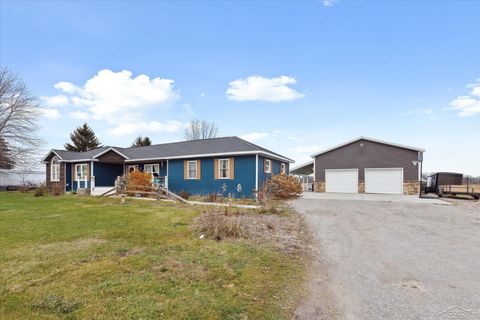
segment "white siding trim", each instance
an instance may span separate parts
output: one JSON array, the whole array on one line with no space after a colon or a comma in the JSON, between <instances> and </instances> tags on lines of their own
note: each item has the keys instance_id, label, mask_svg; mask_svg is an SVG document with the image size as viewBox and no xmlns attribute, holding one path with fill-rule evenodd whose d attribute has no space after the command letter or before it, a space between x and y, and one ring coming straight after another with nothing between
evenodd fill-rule
<instances>
[{"instance_id":1,"label":"white siding trim","mask_svg":"<svg viewBox=\"0 0 480 320\"><path fill-rule=\"evenodd\" d=\"M258 153L256 156L256 160L255 177L255 185L256 193L255 195L257 199L258 197L258 193L259 181L258 162Z\"/></svg>"}]
</instances>

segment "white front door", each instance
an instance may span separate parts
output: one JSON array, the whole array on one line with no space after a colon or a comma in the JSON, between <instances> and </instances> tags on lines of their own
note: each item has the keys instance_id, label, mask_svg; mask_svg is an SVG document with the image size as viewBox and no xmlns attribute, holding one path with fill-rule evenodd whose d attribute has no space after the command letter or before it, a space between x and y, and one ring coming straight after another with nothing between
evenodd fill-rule
<instances>
[{"instance_id":1,"label":"white front door","mask_svg":"<svg viewBox=\"0 0 480 320\"><path fill-rule=\"evenodd\" d=\"M365 193L373 193L396 194L403 194L403 168L365 168Z\"/></svg>"},{"instance_id":2,"label":"white front door","mask_svg":"<svg viewBox=\"0 0 480 320\"><path fill-rule=\"evenodd\" d=\"M358 169L326 169L325 174L326 192L335 193L358 193Z\"/></svg>"}]
</instances>

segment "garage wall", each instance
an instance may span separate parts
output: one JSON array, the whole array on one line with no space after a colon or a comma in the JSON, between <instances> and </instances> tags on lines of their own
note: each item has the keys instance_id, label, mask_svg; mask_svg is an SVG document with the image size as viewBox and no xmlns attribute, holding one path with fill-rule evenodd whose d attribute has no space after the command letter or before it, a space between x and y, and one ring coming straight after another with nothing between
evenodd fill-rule
<instances>
[{"instance_id":1,"label":"garage wall","mask_svg":"<svg viewBox=\"0 0 480 320\"><path fill-rule=\"evenodd\" d=\"M404 181L418 181L418 166L413 165L412 160L417 160L418 156L418 152L413 150L405 149L393 146L365 140L360 140L320 155L315 158L315 181L321 182L325 182L325 169L338 169L359 168L359 181L364 181L364 168L384 168L393 167L404 168ZM363 143L363 147L359 146Z\"/></svg>"}]
</instances>

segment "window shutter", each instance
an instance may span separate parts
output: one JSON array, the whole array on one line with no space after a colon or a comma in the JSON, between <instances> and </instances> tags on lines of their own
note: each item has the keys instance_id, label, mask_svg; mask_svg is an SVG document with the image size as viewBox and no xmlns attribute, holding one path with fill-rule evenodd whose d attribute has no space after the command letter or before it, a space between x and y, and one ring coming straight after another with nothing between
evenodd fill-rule
<instances>
[{"instance_id":1,"label":"window shutter","mask_svg":"<svg viewBox=\"0 0 480 320\"><path fill-rule=\"evenodd\" d=\"M197 160L196 163L197 169L196 174L197 174L196 178L197 180L201 180L201 160Z\"/></svg>"},{"instance_id":2,"label":"window shutter","mask_svg":"<svg viewBox=\"0 0 480 320\"><path fill-rule=\"evenodd\" d=\"M268 160L264 159L264 173L267 173L267 164L266 166L267 161Z\"/></svg>"},{"instance_id":3,"label":"window shutter","mask_svg":"<svg viewBox=\"0 0 480 320\"><path fill-rule=\"evenodd\" d=\"M219 172L218 159L214 159L214 178L215 180L219 179Z\"/></svg>"},{"instance_id":4,"label":"window shutter","mask_svg":"<svg viewBox=\"0 0 480 320\"><path fill-rule=\"evenodd\" d=\"M188 179L188 161L186 160L184 160L184 178L185 180Z\"/></svg>"},{"instance_id":5,"label":"window shutter","mask_svg":"<svg viewBox=\"0 0 480 320\"><path fill-rule=\"evenodd\" d=\"M230 174L229 179L233 180L234 178L234 159L233 157L229 159L230 170L229 174L229 176Z\"/></svg>"}]
</instances>

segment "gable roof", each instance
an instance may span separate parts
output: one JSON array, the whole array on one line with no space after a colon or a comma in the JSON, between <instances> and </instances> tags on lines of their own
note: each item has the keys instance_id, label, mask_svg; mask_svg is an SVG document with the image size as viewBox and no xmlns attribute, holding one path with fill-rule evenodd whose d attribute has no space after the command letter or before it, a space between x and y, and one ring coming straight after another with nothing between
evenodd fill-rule
<instances>
[{"instance_id":1,"label":"gable roof","mask_svg":"<svg viewBox=\"0 0 480 320\"><path fill-rule=\"evenodd\" d=\"M389 142L381 140L370 138L363 136L361 136L357 138L335 146L330 148L325 149L319 152L312 155L310 156L313 158L320 155L328 152L342 147L355 142L357 141L364 140L378 143L393 146L400 148L412 150L420 152L425 152L425 149L418 148Z\"/></svg>"},{"instance_id":2,"label":"gable roof","mask_svg":"<svg viewBox=\"0 0 480 320\"><path fill-rule=\"evenodd\" d=\"M111 150L124 157L126 162L144 161L148 160L167 159L171 159L228 155L237 155L260 154L291 163L295 162L291 159L237 137L222 137L218 138L196 140L159 144L149 146L124 148L118 147L105 146L84 152L75 152L55 149L51 151L56 153L62 160L67 162L88 160L89 161L98 161L97 157Z\"/></svg>"}]
</instances>

